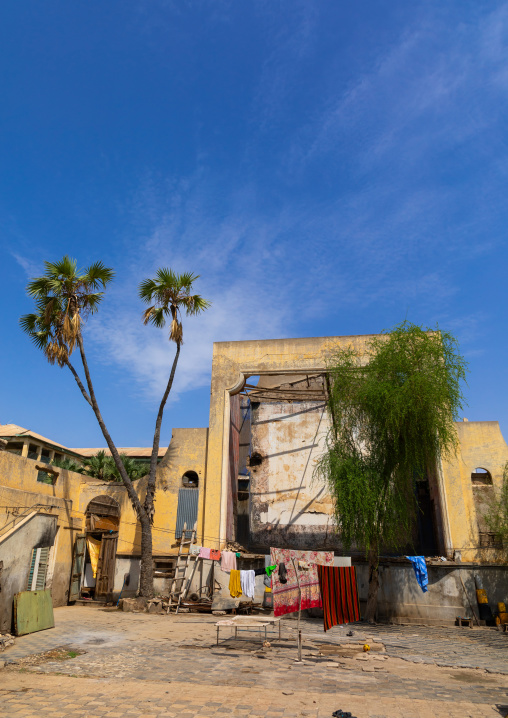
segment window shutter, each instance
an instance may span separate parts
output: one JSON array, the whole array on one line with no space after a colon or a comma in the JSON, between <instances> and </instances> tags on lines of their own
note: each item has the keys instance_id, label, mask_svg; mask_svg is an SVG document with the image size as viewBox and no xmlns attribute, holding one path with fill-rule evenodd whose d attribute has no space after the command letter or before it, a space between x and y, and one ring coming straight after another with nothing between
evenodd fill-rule
<instances>
[{"instance_id":1,"label":"window shutter","mask_svg":"<svg viewBox=\"0 0 508 718\"><path fill-rule=\"evenodd\" d=\"M37 591L38 590L44 590L49 560L49 554L50 550L49 546L44 548L33 548L28 581L27 590Z\"/></svg>"},{"instance_id":2,"label":"window shutter","mask_svg":"<svg viewBox=\"0 0 508 718\"><path fill-rule=\"evenodd\" d=\"M177 515L175 536L177 539L182 537L184 523L186 526L186 535L184 539L188 538L197 520L198 508L198 501L199 491L195 488L179 488Z\"/></svg>"}]
</instances>

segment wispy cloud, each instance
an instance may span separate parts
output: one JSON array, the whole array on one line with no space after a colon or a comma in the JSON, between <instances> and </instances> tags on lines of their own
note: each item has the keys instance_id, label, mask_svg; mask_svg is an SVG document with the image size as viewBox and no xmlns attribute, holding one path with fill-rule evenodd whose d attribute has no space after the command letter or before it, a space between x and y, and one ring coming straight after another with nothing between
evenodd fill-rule
<instances>
[{"instance_id":1,"label":"wispy cloud","mask_svg":"<svg viewBox=\"0 0 508 718\"><path fill-rule=\"evenodd\" d=\"M371 68L345 89L322 98L321 106L300 124L296 122L276 152L272 169L278 184L263 186L239 166L236 178L212 171L203 161L189 178L145 178L132 204L132 236L128 257L130 286L162 265L202 274L196 289L214 303L206 316L185 322L185 343L174 395L208 384L213 341L297 335L312 332L312 317L377 305L417 306L432 316L445 316L469 344L478 336L483 316L465 317L446 308L459 289L460 263L493 250L498 240L493 231L487 240L488 228L502 223L503 209L491 187L497 174L507 175L497 156L496 128L507 108L508 11L506 3L469 25L459 18L419 16L412 27L404 28L397 44L381 49ZM289 89L297 87L299 69L317 45L315 13L302 11L293 22L293 36L273 30L272 47L261 70L252 123L260 129L247 138L243 169L251 169L258 142L276 126ZM160 396L172 360L165 335L140 326L140 308L133 295L120 287L112 296L116 319L103 324L102 356L127 367L143 387L149 386L149 397ZM466 185L460 172L473 155L482 172ZM312 192L315 182L323 192Z\"/></svg>"}]
</instances>

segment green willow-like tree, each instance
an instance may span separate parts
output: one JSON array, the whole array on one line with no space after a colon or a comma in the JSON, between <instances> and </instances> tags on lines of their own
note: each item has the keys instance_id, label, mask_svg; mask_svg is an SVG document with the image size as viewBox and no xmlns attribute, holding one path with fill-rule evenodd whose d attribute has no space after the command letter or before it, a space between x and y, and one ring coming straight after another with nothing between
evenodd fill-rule
<instances>
[{"instance_id":1,"label":"green willow-like tree","mask_svg":"<svg viewBox=\"0 0 508 718\"><path fill-rule=\"evenodd\" d=\"M178 275L168 269L159 269L155 280L148 279L140 284L139 293L143 301L151 301L152 305L144 314L144 324L151 322L158 327L164 326L167 314L172 317L170 339L178 344L176 354L157 417L145 497L140 497L106 426L100 410L92 381L84 344L83 326L91 315L98 310L106 288L114 276L114 271L99 261L82 270L77 270L77 261L65 255L59 262L45 262L45 275L32 279L27 286L27 293L35 301L35 311L20 318L20 326L44 354L49 363L69 368L84 398L93 410L109 449L117 472L125 488L141 526L140 594L148 598L153 596L152 528L154 512L155 480L163 411L173 383L182 341L182 311L188 315L197 314L209 307L209 303L198 295L192 295L192 284L198 277L191 274ZM70 358L75 348L78 348L85 377L86 389Z\"/></svg>"},{"instance_id":2,"label":"green willow-like tree","mask_svg":"<svg viewBox=\"0 0 508 718\"><path fill-rule=\"evenodd\" d=\"M466 375L466 364L452 335L437 329L432 331L405 321L382 335L370 340L364 353L352 348L339 349L331 358L328 366L329 386L328 408L331 419L331 428L327 438L327 449L316 466L316 474L328 483L333 500L337 530L346 549L353 546L364 549L369 563L369 584L366 620L375 621L379 580L379 558L382 550L402 550L410 544L417 510L415 483L436 473L441 459L455 453L458 440L454 423L464 402L461 384Z\"/></svg>"}]
</instances>

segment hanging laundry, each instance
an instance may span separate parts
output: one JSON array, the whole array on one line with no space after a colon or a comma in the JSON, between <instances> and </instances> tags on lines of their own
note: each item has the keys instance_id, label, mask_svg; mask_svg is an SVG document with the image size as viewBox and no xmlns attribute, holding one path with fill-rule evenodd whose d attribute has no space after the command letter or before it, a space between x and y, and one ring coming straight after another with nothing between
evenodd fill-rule
<instances>
[{"instance_id":1,"label":"hanging laundry","mask_svg":"<svg viewBox=\"0 0 508 718\"><path fill-rule=\"evenodd\" d=\"M236 552L235 554L236 558L240 558L241 556L241 552Z\"/></svg>"},{"instance_id":2,"label":"hanging laundry","mask_svg":"<svg viewBox=\"0 0 508 718\"><path fill-rule=\"evenodd\" d=\"M221 551L219 550L214 549L210 549L210 559L214 560L218 560L217 561L221 559Z\"/></svg>"},{"instance_id":3,"label":"hanging laundry","mask_svg":"<svg viewBox=\"0 0 508 718\"><path fill-rule=\"evenodd\" d=\"M250 598L254 598L255 588L255 574L254 570L240 570L240 579L242 592L246 597Z\"/></svg>"},{"instance_id":4,"label":"hanging laundry","mask_svg":"<svg viewBox=\"0 0 508 718\"><path fill-rule=\"evenodd\" d=\"M259 569L254 569L254 572L255 576L263 575L264 577L266 574L266 569L264 568L257 568Z\"/></svg>"},{"instance_id":5,"label":"hanging laundry","mask_svg":"<svg viewBox=\"0 0 508 718\"><path fill-rule=\"evenodd\" d=\"M272 584L272 580L269 576L265 575L263 582L266 588L271 588Z\"/></svg>"},{"instance_id":6,"label":"hanging laundry","mask_svg":"<svg viewBox=\"0 0 508 718\"><path fill-rule=\"evenodd\" d=\"M340 567L317 565L324 616L324 631L330 630L331 626L360 621L360 609L355 567Z\"/></svg>"},{"instance_id":7,"label":"hanging laundry","mask_svg":"<svg viewBox=\"0 0 508 718\"><path fill-rule=\"evenodd\" d=\"M242 591L240 577L240 570L231 570L230 577L229 586L230 594L234 599L242 595Z\"/></svg>"},{"instance_id":8,"label":"hanging laundry","mask_svg":"<svg viewBox=\"0 0 508 718\"><path fill-rule=\"evenodd\" d=\"M285 564L282 561L279 565L278 576L279 574L279 581L282 585L287 583L287 572Z\"/></svg>"},{"instance_id":9,"label":"hanging laundry","mask_svg":"<svg viewBox=\"0 0 508 718\"><path fill-rule=\"evenodd\" d=\"M270 577L271 577L272 573L276 570L277 567L275 563L274 565L272 565L265 567L264 571L265 571L267 576Z\"/></svg>"},{"instance_id":10,"label":"hanging laundry","mask_svg":"<svg viewBox=\"0 0 508 718\"><path fill-rule=\"evenodd\" d=\"M189 548L189 554L199 556L200 552L202 547L194 545Z\"/></svg>"},{"instance_id":11,"label":"hanging laundry","mask_svg":"<svg viewBox=\"0 0 508 718\"><path fill-rule=\"evenodd\" d=\"M236 570L237 566L236 557L236 553L229 551L222 551L221 558L221 567L222 571L226 571Z\"/></svg>"},{"instance_id":12,"label":"hanging laundry","mask_svg":"<svg viewBox=\"0 0 508 718\"><path fill-rule=\"evenodd\" d=\"M95 579L96 577L98 567L98 563L101 547L101 540L97 540L89 536L87 538L87 546L90 557L90 561L92 569L93 578Z\"/></svg>"},{"instance_id":13,"label":"hanging laundry","mask_svg":"<svg viewBox=\"0 0 508 718\"><path fill-rule=\"evenodd\" d=\"M423 556L406 556L407 559L411 561L416 577L417 581L421 588L424 593L428 591L427 584L428 586L428 574L425 559Z\"/></svg>"},{"instance_id":14,"label":"hanging laundry","mask_svg":"<svg viewBox=\"0 0 508 718\"><path fill-rule=\"evenodd\" d=\"M287 549L270 548L270 562L279 566L279 570L272 573L272 586L275 617L298 611L300 593L298 583L300 583L301 595L301 609L321 607L322 603L316 564L333 565L334 556L333 552L299 551ZM292 559L305 561L311 567L307 570L298 572L298 580L293 564ZM281 582L281 568L280 564L284 564L283 577L285 572L286 583Z\"/></svg>"},{"instance_id":15,"label":"hanging laundry","mask_svg":"<svg viewBox=\"0 0 508 718\"><path fill-rule=\"evenodd\" d=\"M210 554L211 548L201 547L199 554L199 557L203 559L210 559Z\"/></svg>"}]
</instances>

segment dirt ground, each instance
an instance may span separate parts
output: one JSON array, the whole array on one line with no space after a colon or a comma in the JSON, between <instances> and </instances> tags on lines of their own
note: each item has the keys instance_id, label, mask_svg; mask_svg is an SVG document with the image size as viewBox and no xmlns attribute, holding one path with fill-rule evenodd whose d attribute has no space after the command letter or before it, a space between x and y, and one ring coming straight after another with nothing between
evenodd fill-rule
<instances>
[{"instance_id":1,"label":"dirt ground","mask_svg":"<svg viewBox=\"0 0 508 718\"><path fill-rule=\"evenodd\" d=\"M496 717L508 715L508 675L503 672L508 652L508 636L488 629L442 629L418 626L338 627L324 634L319 620L303 621L303 662L297 662L296 621L284 618L281 640L276 632L268 636L268 645L263 646L263 632L244 629L235 641L230 628L221 629L220 642L217 646L216 617L204 614L168 615L133 614L82 607L67 607L55 610L56 628L16 639L16 644L0 655L0 696L0 715L90 718L125 716L202 718L233 716L284 718L330 716L339 708L359 718ZM371 650L365 654L363 644L368 643Z\"/></svg>"}]
</instances>

